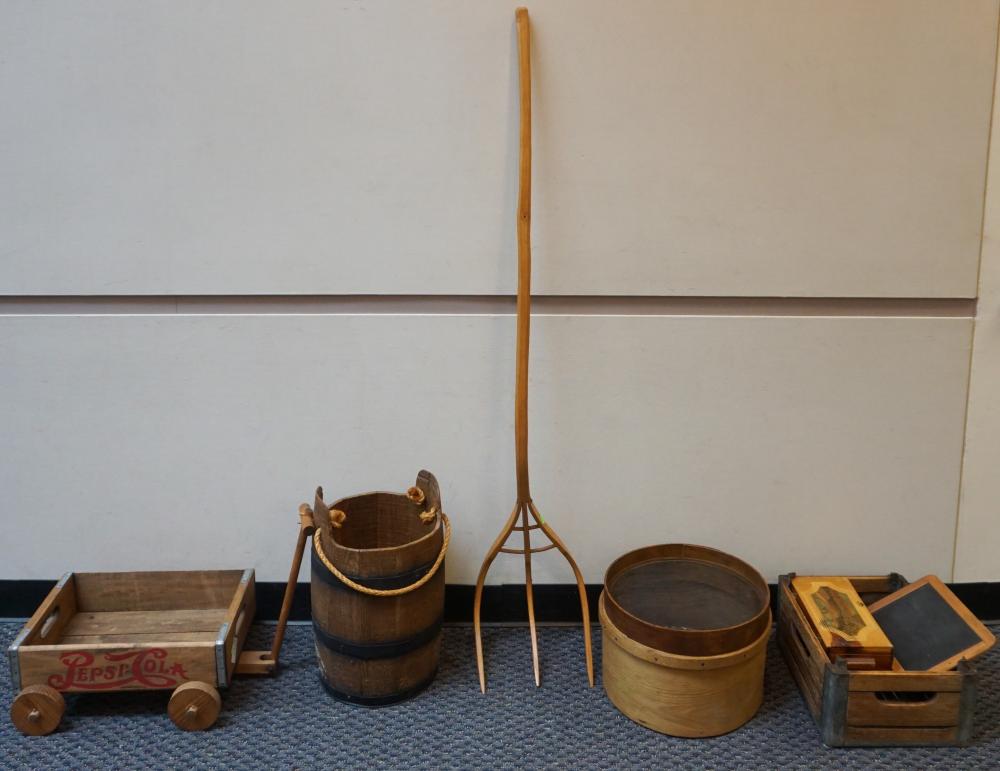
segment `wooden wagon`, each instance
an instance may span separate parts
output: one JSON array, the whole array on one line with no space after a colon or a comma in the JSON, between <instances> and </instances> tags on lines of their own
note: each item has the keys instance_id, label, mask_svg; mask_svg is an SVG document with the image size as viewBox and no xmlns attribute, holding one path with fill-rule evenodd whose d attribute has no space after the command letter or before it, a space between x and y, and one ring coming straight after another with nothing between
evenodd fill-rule
<instances>
[{"instance_id":1,"label":"wooden wagon","mask_svg":"<svg viewBox=\"0 0 1000 771\"><path fill-rule=\"evenodd\" d=\"M218 689L228 686L236 668L255 611L254 570L243 570L101 573L68 573L57 583L8 649L12 682L19 691L10 710L12 721L21 732L35 736L49 733L57 727L66 708L62 693L74 693L172 689L168 707L169 716L180 729L201 731L214 723L222 706Z\"/></svg>"},{"instance_id":2,"label":"wooden wagon","mask_svg":"<svg viewBox=\"0 0 1000 771\"><path fill-rule=\"evenodd\" d=\"M8 648L12 684L18 691L11 708L12 723L26 735L45 735L56 729L66 708L63 693L105 692L143 690L173 690L167 709L171 720L183 730L202 730L214 724L222 706L218 688L227 687L235 674L266 675L276 671L305 545L315 529L311 510L306 504L299 508L299 532L272 646L269 650L242 650L255 613L255 578L253 570L92 573L67 573L54 587Z\"/></svg>"}]
</instances>

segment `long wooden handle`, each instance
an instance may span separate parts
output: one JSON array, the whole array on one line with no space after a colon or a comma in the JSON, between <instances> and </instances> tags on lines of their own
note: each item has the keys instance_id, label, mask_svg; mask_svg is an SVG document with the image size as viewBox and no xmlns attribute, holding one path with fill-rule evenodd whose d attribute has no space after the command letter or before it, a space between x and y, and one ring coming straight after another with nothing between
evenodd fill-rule
<instances>
[{"instance_id":1,"label":"long wooden handle","mask_svg":"<svg viewBox=\"0 0 1000 771\"><path fill-rule=\"evenodd\" d=\"M316 528L313 517L313 511L306 503L299 506L299 531L288 580L285 591L273 642L270 654L270 661L277 665L284 637L298 579L301 563L308 537L314 532Z\"/></svg>"},{"instance_id":2,"label":"long wooden handle","mask_svg":"<svg viewBox=\"0 0 1000 771\"><path fill-rule=\"evenodd\" d=\"M288 580L285 591L273 642L270 651L258 650L244 650L240 655L235 668L235 674L244 674L261 675L273 673L276 669L286 630L305 547L309 538L316 530L313 510L304 502L299 508L299 531ZM322 498L321 487L317 492L317 500Z\"/></svg>"},{"instance_id":3,"label":"long wooden handle","mask_svg":"<svg viewBox=\"0 0 1000 771\"><path fill-rule=\"evenodd\" d=\"M531 256L530 251L531 191L531 95L530 28L527 8L518 8L515 13L518 39L520 104L519 185L517 220L518 266L515 421L515 439L518 500L530 501L528 466L528 369L529 361Z\"/></svg>"}]
</instances>

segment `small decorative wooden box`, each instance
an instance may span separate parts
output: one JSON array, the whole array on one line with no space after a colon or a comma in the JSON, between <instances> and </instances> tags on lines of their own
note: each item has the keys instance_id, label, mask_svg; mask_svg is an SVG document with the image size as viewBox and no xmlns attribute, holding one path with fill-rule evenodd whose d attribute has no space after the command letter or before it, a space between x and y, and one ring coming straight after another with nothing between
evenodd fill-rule
<instances>
[{"instance_id":1,"label":"small decorative wooden box","mask_svg":"<svg viewBox=\"0 0 1000 771\"><path fill-rule=\"evenodd\" d=\"M960 662L956 670L946 672L850 671L842 661L832 663L792 591L791 574L779 577L777 604L777 638L779 647L820 730L823 742L830 746L964 745L970 741L976 695L976 672L967 662ZM851 584L868 604L906 585L907 581L898 574L850 577Z\"/></svg>"}]
</instances>

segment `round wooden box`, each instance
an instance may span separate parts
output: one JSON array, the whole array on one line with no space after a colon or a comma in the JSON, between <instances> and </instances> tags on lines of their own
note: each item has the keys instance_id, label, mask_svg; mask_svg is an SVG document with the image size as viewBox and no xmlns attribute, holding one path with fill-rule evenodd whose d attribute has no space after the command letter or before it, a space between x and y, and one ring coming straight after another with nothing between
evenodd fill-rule
<instances>
[{"instance_id":1,"label":"round wooden box","mask_svg":"<svg viewBox=\"0 0 1000 771\"><path fill-rule=\"evenodd\" d=\"M746 563L716 550L690 545L673 544L649 547L625 555L609 567L598 609L603 632L603 682L608 697L626 716L656 731L680 737L706 737L724 734L741 726L756 713L762 701L764 668L771 623L768 588L762 577Z\"/></svg>"}]
</instances>

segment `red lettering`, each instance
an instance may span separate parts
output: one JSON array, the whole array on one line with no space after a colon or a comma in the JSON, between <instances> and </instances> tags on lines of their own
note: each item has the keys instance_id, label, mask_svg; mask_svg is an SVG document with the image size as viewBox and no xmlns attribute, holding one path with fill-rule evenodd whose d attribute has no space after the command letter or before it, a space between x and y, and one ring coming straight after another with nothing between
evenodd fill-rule
<instances>
[{"instance_id":1,"label":"red lettering","mask_svg":"<svg viewBox=\"0 0 1000 771\"><path fill-rule=\"evenodd\" d=\"M159 688L171 688L188 679L180 662L167 663L167 650L160 648L144 649L102 654L105 664L96 666L94 654L84 651L65 654L59 658L66 668L65 674L48 677L49 685L59 690L108 690L134 687L154 689Z\"/></svg>"}]
</instances>

